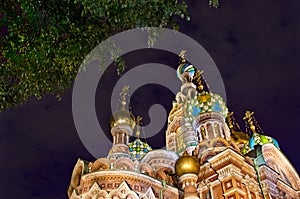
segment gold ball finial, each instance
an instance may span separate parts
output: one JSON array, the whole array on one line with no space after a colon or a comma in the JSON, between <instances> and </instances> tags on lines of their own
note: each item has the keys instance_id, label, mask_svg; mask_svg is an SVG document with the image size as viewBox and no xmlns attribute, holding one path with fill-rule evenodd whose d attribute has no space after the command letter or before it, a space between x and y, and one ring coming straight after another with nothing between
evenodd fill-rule
<instances>
[{"instance_id":1,"label":"gold ball finial","mask_svg":"<svg viewBox=\"0 0 300 199\"><path fill-rule=\"evenodd\" d=\"M187 153L186 149L185 151L181 157L176 161L175 166L175 171L176 173L179 177L185 174L194 174L198 175L200 169L200 165L198 160L193 156L191 156Z\"/></svg>"},{"instance_id":2,"label":"gold ball finial","mask_svg":"<svg viewBox=\"0 0 300 199\"><path fill-rule=\"evenodd\" d=\"M181 50L180 54L179 52L179 57L181 62L184 63L186 62L186 54L184 54L188 51L186 50Z\"/></svg>"}]
</instances>

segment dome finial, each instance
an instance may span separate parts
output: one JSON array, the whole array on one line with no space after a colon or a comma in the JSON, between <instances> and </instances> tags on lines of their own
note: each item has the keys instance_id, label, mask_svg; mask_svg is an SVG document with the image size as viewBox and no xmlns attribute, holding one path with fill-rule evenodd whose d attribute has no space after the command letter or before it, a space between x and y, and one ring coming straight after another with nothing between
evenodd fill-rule
<instances>
[{"instance_id":1,"label":"dome finial","mask_svg":"<svg viewBox=\"0 0 300 199\"><path fill-rule=\"evenodd\" d=\"M226 115L228 116L226 117L229 128L232 129L234 128L234 123L232 118L234 113L235 112L230 112Z\"/></svg>"},{"instance_id":2,"label":"dome finial","mask_svg":"<svg viewBox=\"0 0 300 199\"><path fill-rule=\"evenodd\" d=\"M252 111L247 110L245 113L245 115L243 119L246 123L247 125L248 123L247 127L249 125L250 130L255 134L257 133L256 130L256 128L254 122L254 112Z\"/></svg>"},{"instance_id":3,"label":"dome finial","mask_svg":"<svg viewBox=\"0 0 300 199\"><path fill-rule=\"evenodd\" d=\"M136 121L137 128L136 132L136 136L138 140L140 137L140 132L141 134L140 130L140 126L142 123L141 124L142 118L141 116L137 116Z\"/></svg>"},{"instance_id":4,"label":"dome finial","mask_svg":"<svg viewBox=\"0 0 300 199\"><path fill-rule=\"evenodd\" d=\"M127 98L129 94L128 95L129 90L129 86L127 85L125 85L122 89L121 94L120 92L120 96L121 106L124 111L127 102Z\"/></svg>"},{"instance_id":5,"label":"dome finial","mask_svg":"<svg viewBox=\"0 0 300 199\"><path fill-rule=\"evenodd\" d=\"M253 134L264 134L262 130L254 116L254 112L252 111L247 110L245 113L245 117L242 119L245 121L246 129L247 133L251 136Z\"/></svg>"},{"instance_id":6,"label":"dome finial","mask_svg":"<svg viewBox=\"0 0 300 199\"><path fill-rule=\"evenodd\" d=\"M208 85L206 83L202 74L203 74L203 71L199 70L196 70L196 71L192 80L192 81L196 87L198 93L202 93L200 92L205 91L209 92Z\"/></svg>"},{"instance_id":7,"label":"dome finial","mask_svg":"<svg viewBox=\"0 0 300 199\"><path fill-rule=\"evenodd\" d=\"M226 121L230 129L235 131L237 132L241 132L241 129L234 116L234 112L232 112L234 111L230 112L227 114Z\"/></svg>"},{"instance_id":8,"label":"dome finial","mask_svg":"<svg viewBox=\"0 0 300 199\"><path fill-rule=\"evenodd\" d=\"M185 63L187 61L186 58L186 54L184 54L188 51L186 50L181 50L180 54L179 55L180 61L181 63Z\"/></svg>"}]
</instances>

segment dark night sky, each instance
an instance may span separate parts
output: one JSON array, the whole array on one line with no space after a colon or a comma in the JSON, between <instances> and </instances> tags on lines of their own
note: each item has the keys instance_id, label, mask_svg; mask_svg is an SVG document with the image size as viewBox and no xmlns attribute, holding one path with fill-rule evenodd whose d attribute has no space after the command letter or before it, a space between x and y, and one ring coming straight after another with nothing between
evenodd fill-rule
<instances>
[{"instance_id":1,"label":"dark night sky","mask_svg":"<svg viewBox=\"0 0 300 199\"><path fill-rule=\"evenodd\" d=\"M235 0L223 2L219 9L209 9L206 1L199 1L195 0L190 4L189 11L192 17L190 22L181 22L181 31L198 41L209 53L218 67L225 83L228 107L236 113L236 117L241 118L246 109L252 109L265 134L272 136L278 140L282 151L292 163L298 172L300 171L300 157L298 152L300 121L300 86L299 82L300 76L299 70L300 62L300 16L299 11L300 1L292 0L281 1L277 0L255 1L247 1ZM0 114L0 160L1 164L0 191L1 198L7 198L16 199L20 198L29 199L38 198L49 199L58 198L62 199L67 197L66 191L69 183L73 167L78 157L90 161L94 161L81 142L76 131L72 116L71 95L70 89L63 96L63 100L58 102L54 96L47 96L39 101L32 99L27 103L16 109L12 109ZM134 95L132 106L135 113L134 103L141 110L145 105L145 110L153 103L162 102L166 108L170 108L172 97L169 92L152 85L141 88ZM131 67L154 60L177 67L176 56L171 54L167 59L168 54L150 50L142 53L139 60L135 60L137 52L127 54L125 58ZM110 102L109 99L97 97L97 111L103 128L108 129L110 115L107 106ZM97 96L101 96L110 83L103 81ZM115 76L114 68L110 67L111 74ZM148 115L142 115L146 121ZM157 142L151 145L157 146ZM165 136L161 133L161 137Z\"/></svg>"}]
</instances>

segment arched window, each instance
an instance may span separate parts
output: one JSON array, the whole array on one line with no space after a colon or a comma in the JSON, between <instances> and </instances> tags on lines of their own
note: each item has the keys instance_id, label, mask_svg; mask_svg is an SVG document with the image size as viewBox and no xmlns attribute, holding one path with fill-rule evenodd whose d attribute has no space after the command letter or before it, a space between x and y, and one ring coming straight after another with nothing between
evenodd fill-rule
<instances>
[{"instance_id":1,"label":"arched window","mask_svg":"<svg viewBox=\"0 0 300 199\"><path fill-rule=\"evenodd\" d=\"M220 125L218 123L214 123L214 130L217 137L221 136L220 131Z\"/></svg>"},{"instance_id":2,"label":"arched window","mask_svg":"<svg viewBox=\"0 0 300 199\"><path fill-rule=\"evenodd\" d=\"M206 131L204 126L202 125L200 128L200 129L202 140L206 139L207 135L206 137Z\"/></svg>"},{"instance_id":3,"label":"arched window","mask_svg":"<svg viewBox=\"0 0 300 199\"><path fill-rule=\"evenodd\" d=\"M214 137L213 134L213 129L211 124L209 122L206 127L207 127L207 132L209 133L207 133L209 138L213 138Z\"/></svg>"}]
</instances>

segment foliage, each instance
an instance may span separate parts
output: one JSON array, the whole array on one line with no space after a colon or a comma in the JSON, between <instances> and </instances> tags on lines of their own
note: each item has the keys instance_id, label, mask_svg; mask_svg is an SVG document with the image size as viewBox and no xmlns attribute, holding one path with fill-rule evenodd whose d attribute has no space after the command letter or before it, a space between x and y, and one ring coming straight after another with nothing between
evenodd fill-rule
<instances>
[{"instance_id":1,"label":"foliage","mask_svg":"<svg viewBox=\"0 0 300 199\"><path fill-rule=\"evenodd\" d=\"M27 101L32 95L39 99L45 94L51 94L55 95L59 98L65 89L70 88L80 65L87 54L98 44L110 36L121 31L133 28L150 26L157 27L165 27L169 26L178 29L178 26L175 15L188 20L187 6L184 0L180 1L174 0L137 0L135 1L125 0L24 0L4 0L0 6L0 105L0 111L20 104ZM123 66L119 64L121 72Z\"/></svg>"},{"instance_id":2,"label":"foliage","mask_svg":"<svg viewBox=\"0 0 300 199\"><path fill-rule=\"evenodd\" d=\"M25 101L33 95L40 99L43 94L54 94L59 96L65 89L70 87L78 69L80 64L86 55L98 44L103 40L120 31L133 28L146 26L165 27L170 24L177 29L177 25L173 15L181 16L183 18L187 17L186 11L187 7L184 1L179 2L172 0L151 1L141 0L135 1L121 0L104 0L100 1L94 0L26 0L22 1L12 0L6 0L2 3L0 13L1 17L0 22L1 31L0 78L0 102L2 111L12 106L16 106Z\"/></svg>"},{"instance_id":3,"label":"foliage","mask_svg":"<svg viewBox=\"0 0 300 199\"><path fill-rule=\"evenodd\" d=\"M219 0L209 0L209 6L211 7L218 8L219 4Z\"/></svg>"}]
</instances>

